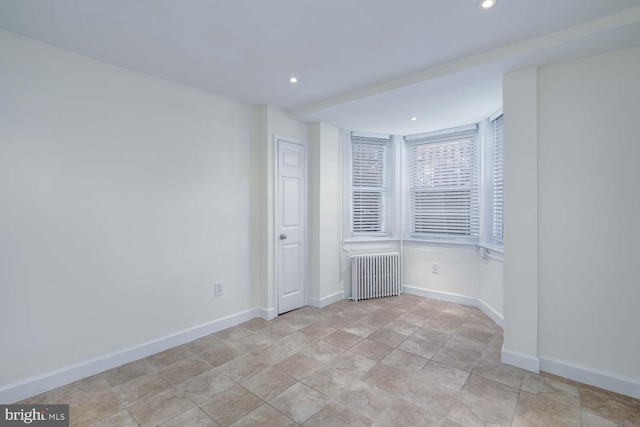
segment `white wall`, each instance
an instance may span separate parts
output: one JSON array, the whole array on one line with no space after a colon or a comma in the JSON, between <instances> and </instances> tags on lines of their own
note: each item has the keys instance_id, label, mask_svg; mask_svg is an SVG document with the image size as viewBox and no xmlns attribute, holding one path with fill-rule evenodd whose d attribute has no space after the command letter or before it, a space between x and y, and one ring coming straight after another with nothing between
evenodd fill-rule
<instances>
[{"instance_id":1,"label":"white wall","mask_svg":"<svg viewBox=\"0 0 640 427\"><path fill-rule=\"evenodd\" d=\"M405 275L404 280L407 285L433 291L470 297L478 297L480 290L480 281L478 275L478 263L479 257L476 253L475 247L463 248L458 249L421 247L407 243L404 249L404 267ZM439 274L432 273L432 266L434 262L439 264Z\"/></svg>"},{"instance_id":2,"label":"white wall","mask_svg":"<svg viewBox=\"0 0 640 427\"><path fill-rule=\"evenodd\" d=\"M539 149L540 349L540 357L563 360L637 380L640 394L640 336L637 331L640 320L640 272L638 268L640 236L640 182L638 120L640 116L640 47L543 68L539 72Z\"/></svg>"},{"instance_id":3,"label":"white wall","mask_svg":"<svg viewBox=\"0 0 640 427\"><path fill-rule=\"evenodd\" d=\"M504 338L503 361L534 371L539 370L538 353L538 241L537 134L537 70L530 68L506 74L503 81L504 111L504 306Z\"/></svg>"},{"instance_id":4,"label":"white wall","mask_svg":"<svg viewBox=\"0 0 640 427\"><path fill-rule=\"evenodd\" d=\"M253 170L252 154L254 111L250 106L190 88L134 73L0 31L0 262L0 387L144 342L254 307L251 295L251 225ZM224 297L213 299L213 280L225 281Z\"/></svg>"},{"instance_id":5,"label":"white wall","mask_svg":"<svg viewBox=\"0 0 640 427\"><path fill-rule=\"evenodd\" d=\"M404 242L404 282L407 292L469 304L480 304L481 308L489 310L496 321L501 322L503 310L503 296L502 261L490 258L484 259L478 255L476 246L462 246L458 248L428 246L422 243ZM432 263L439 263L439 274L432 273Z\"/></svg>"},{"instance_id":6,"label":"white wall","mask_svg":"<svg viewBox=\"0 0 640 427\"><path fill-rule=\"evenodd\" d=\"M285 112L272 106L258 106L256 110L255 120L257 130L255 134L258 154L258 180L257 184L258 194L258 204L256 221L258 254L259 260L257 270L257 287L260 295L259 300L259 306L265 315L272 319L275 315L276 299L274 260L275 256L274 240L275 236L275 208L274 191L275 169L274 157L275 149L275 137L288 138L299 141L306 141L308 136L307 124L289 118Z\"/></svg>"},{"instance_id":7,"label":"white wall","mask_svg":"<svg viewBox=\"0 0 640 427\"><path fill-rule=\"evenodd\" d=\"M343 299L345 295L343 291L344 285L341 275L341 167L341 133L339 129L323 123L315 123L310 126L309 132L310 148L310 190L309 194L310 212L310 249L309 254L310 276L310 304L316 306L324 306L338 299Z\"/></svg>"}]
</instances>

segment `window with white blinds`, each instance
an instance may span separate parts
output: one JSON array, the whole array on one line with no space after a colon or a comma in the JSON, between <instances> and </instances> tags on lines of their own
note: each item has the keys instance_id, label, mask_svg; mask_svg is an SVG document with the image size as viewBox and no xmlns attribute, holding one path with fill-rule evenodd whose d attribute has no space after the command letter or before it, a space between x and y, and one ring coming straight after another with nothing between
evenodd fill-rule
<instances>
[{"instance_id":1,"label":"window with white blinds","mask_svg":"<svg viewBox=\"0 0 640 427\"><path fill-rule=\"evenodd\" d=\"M408 143L407 150L409 173L408 179L409 191L410 230L412 235L435 240L453 240L471 242L478 242L479 234L479 168L477 138L477 128L473 128L425 137L415 136L406 138Z\"/></svg>"},{"instance_id":2,"label":"window with white blinds","mask_svg":"<svg viewBox=\"0 0 640 427\"><path fill-rule=\"evenodd\" d=\"M503 180L504 160L503 117L502 115L492 121L494 133L492 155L492 181L493 185L492 196L492 239L496 244L503 245Z\"/></svg>"},{"instance_id":3,"label":"window with white blinds","mask_svg":"<svg viewBox=\"0 0 640 427\"><path fill-rule=\"evenodd\" d=\"M351 138L352 182L352 235L380 234L388 232L388 175L389 139L359 136L354 133Z\"/></svg>"},{"instance_id":4,"label":"window with white blinds","mask_svg":"<svg viewBox=\"0 0 640 427\"><path fill-rule=\"evenodd\" d=\"M388 177L389 139L360 136L354 133L351 137L351 174L352 196L352 233L355 235L387 233L388 229L389 206L388 197L389 190Z\"/></svg>"}]
</instances>

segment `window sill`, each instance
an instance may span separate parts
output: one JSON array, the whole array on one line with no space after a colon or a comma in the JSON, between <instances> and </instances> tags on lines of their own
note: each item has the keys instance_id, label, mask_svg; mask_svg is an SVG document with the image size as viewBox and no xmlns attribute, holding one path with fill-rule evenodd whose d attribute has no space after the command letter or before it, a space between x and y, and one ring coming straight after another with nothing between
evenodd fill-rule
<instances>
[{"instance_id":1,"label":"window sill","mask_svg":"<svg viewBox=\"0 0 640 427\"><path fill-rule=\"evenodd\" d=\"M385 236L364 236L360 237L352 237L346 238L342 241L346 244L356 243L364 243L387 242L397 242L401 239L395 237Z\"/></svg>"}]
</instances>

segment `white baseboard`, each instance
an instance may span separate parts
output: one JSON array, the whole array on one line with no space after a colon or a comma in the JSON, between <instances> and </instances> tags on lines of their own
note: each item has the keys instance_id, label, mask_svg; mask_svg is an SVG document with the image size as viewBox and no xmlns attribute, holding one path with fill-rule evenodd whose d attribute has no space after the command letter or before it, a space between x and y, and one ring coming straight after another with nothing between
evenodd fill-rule
<instances>
[{"instance_id":1,"label":"white baseboard","mask_svg":"<svg viewBox=\"0 0 640 427\"><path fill-rule=\"evenodd\" d=\"M482 300L478 298L466 296L458 294L421 288L405 285L403 285L403 292L409 294L433 299L470 306L477 307L495 322L498 326L502 327L503 323L503 317L499 312Z\"/></svg>"},{"instance_id":2,"label":"white baseboard","mask_svg":"<svg viewBox=\"0 0 640 427\"><path fill-rule=\"evenodd\" d=\"M567 361L549 358L540 357L540 370L586 384L629 396L640 400L640 381L630 378Z\"/></svg>"},{"instance_id":3,"label":"white baseboard","mask_svg":"<svg viewBox=\"0 0 640 427\"><path fill-rule=\"evenodd\" d=\"M344 299L344 291L340 291L333 294L326 296L322 298L309 298L308 302L312 307L322 308L327 306L336 302Z\"/></svg>"},{"instance_id":4,"label":"white baseboard","mask_svg":"<svg viewBox=\"0 0 640 427\"><path fill-rule=\"evenodd\" d=\"M272 308L267 308L261 307L257 309L259 312L259 317L260 317L266 320L271 320L275 318L276 317L275 308L271 307Z\"/></svg>"},{"instance_id":5,"label":"white baseboard","mask_svg":"<svg viewBox=\"0 0 640 427\"><path fill-rule=\"evenodd\" d=\"M496 310L491 306L481 299L477 299L478 303L477 307L486 315L493 320L496 324L502 328L504 320L503 316Z\"/></svg>"},{"instance_id":6,"label":"white baseboard","mask_svg":"<svg viewBox=\"0 0 640 427\"><path fill-rule=\"evenodd\" d=\"M540 372L540 359L536 357L530 355L515 351L505 349L503 345L501 356L501 361L502 363L517 367L531 372L538 373Z\"/></svg>"},{"instance_id":7,"label":"white baseboard","mask_svg":"<svg viewBox=\"0 0 640 427\"><path fill-rule=\"evenodd\" d=\"M71 366L41 375L28 378L22 381L0 387L0 404L12 403L105 371L122 365L169 349L192 341L202 337L245 322L261 315L260 309L251 309L199 325L135 346L114 352Z\"/></svg>"}]
</instances>

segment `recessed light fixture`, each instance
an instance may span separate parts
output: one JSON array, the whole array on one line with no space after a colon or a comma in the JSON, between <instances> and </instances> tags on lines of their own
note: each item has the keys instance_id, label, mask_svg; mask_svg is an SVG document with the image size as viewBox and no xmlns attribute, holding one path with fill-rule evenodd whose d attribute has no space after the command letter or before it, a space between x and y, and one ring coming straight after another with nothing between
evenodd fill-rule
<instances>
[{"instance_id":1,"label":"recessed light fixture","mask_svg":"<svg viewBox=\"0 0 640 427\"><path fill-rule=\"evenodd\" d=\"M409 119L412 121L417 121L417 117L414 116Z\"/></svg>"},{"instance_id":2,"label":"recessed light fixture","mask_svg":"<svg viewBox=\"0 0 640 427\"><path fill-rule=\"evenodd\" d=\"M480 4L480 8L484 10L487 10L492 8L496 5L496 1L498 0L482 0Z\"/></svg>"},{"instance_id":3,"label":"recessed light fixture","mask_svg":"<svg viewBox=\"0 0 640 427\"><path fill-rule=\"evenodd\" d=\"M296 77L292 76L292 78L291 76L289 80L290 82L290 83L294 84L298 82L298 79Z\"/></svg>"}]
</instances>

